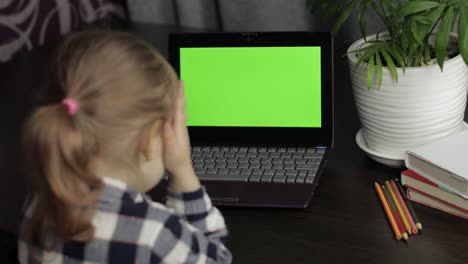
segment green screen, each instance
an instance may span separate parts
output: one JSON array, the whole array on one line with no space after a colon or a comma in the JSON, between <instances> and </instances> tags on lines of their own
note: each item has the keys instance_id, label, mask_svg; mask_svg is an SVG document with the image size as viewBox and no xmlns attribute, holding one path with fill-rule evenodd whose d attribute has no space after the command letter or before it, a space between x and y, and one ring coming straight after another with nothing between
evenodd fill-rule
<instances>
[{"instance_id":1,"label":"green screen","mask_svg":"<svg viewBox=\"0 0 468 264\"><path fill-rule=\"evenodd\" d=\"M321 72L320 47L231 47L217 48L180 48L180 75L185 85L187 120L188 126L280 127L321 127Z\"/></svg>"}]
</instances>

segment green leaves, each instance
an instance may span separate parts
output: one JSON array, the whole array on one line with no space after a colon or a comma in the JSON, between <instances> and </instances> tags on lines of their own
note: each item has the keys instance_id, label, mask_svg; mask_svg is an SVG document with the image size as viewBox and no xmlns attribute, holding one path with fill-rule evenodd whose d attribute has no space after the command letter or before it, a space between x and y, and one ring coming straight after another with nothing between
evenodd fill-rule
<instances>
[{"instance_id":1,"label":"green leaves","mask_svg":"<svg viewBox=\"0 0 468 264\"><path fill-rule=\"evenodd\" d=\"M460 12L458 23L458 40L459 50L466 64L468 65L468 8L466 8Z\"/></svg>"},{"instance_id":2,"label":"green leaves","mask_svg":"<svg viewBox=\"0 0 468 264\"><path fill-rule=\"evenodd\" d=\"M454 20L455 16L453 7L449 7L443 16L441 23L436 36L435 49L436 56L438 65L440 66L441 70L443 70L443 66L446 54L447 54L447 50L449 38L449 35L453 27Z\"/></svg>"},{"instance_id":3,"label":"green leaves","mask_svg":"<svg viewBox=\"0 0 468 264\"><path fill-rule=\"evenodd\" d=\"M367 87L370 88L373 82L374 76L374 65L375 67L374 60L374 55L372 55L369 60L368 63L367 83Z\"/></svg>"},{"instance_id":4,"label":"green leaves","mask_svg":"<svg viewBox=\"0 0 468 264\"><path fill-rule=\"evenodd\" d=\"M349 16L350 16L354 8L358 2L360 0L354 0L347 4L347 5L342 12L336 23L334 25L332 30L334 35L336 35L336 34Z\"/></svg>"},{"instance_id":5,"label":"green leaves","mask_svg":"<svg viewBox=\"0 0 468 264\"><path fill-rule=\"evenodd\" d=\"M409 16L409 15L423 11L430 9L431 9L440 5L441 4L433 1L409 1L402 4L402 5L398 11L398 16L403 17Z\"/></svg>"}]
</instances>

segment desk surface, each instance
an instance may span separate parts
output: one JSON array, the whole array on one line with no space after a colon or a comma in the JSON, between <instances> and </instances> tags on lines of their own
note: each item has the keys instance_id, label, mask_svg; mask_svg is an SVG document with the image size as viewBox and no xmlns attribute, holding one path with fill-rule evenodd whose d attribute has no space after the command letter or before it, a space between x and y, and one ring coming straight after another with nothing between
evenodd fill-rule
<instances>
[{"instance_id":1,"label":"desk surface","mask_svg":"<svg viewBox=\"0 0 468 264\"><path fill-rule=\"evenodd\" d=\"M306 209L220 208L225 217L231 236L228 246L233 252L235 263L341 263L345 262L382 263L468 263L468 221L416 204L414 208L423 224L423 233L413 237L406 243L395 240L383 210L376 196L373 185L375 180L382 181L400 176L401 170L387 167L370 160L357 146L354 139L359 127L359 122L354 105L347 67L345 59L337 58L335 70L335 146L332 150L315 195L312 199L310 206ZM13 149L20 138L17 133L21 120L28 111L32 96L31 90L44 80L45 66L51 50L46 48L21 57L10 63L0 66L1 89L6 89L6 99L0 105L1 120L7 120L5 128L0 133L1 144ZM132 29L156 45L163 53L167 53L166 34L175 28L163 27L141 24ZM11 164L17 164L18 151L14 151L7 155L2 150L0 167L2 174L9 173L14 176L19 175ZM17 196L22 190L22 180L16 180L14 191Z\"/></svg>"}]
</instances>

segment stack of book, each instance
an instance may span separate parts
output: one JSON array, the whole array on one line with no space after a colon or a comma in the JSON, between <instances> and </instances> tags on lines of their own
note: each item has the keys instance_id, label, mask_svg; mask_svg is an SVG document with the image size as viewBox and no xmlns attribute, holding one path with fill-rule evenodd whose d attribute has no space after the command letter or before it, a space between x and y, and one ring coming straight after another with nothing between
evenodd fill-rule
<instances>
[{"instance_id":1,"label":"stack of book","mask_svg":"<svg viewBox=\"0 0 468 264\"><path fill-rule=\"evenodd\" d=\"M406 154L405 159L405 163L408 169L402 172L401 177L401 182L403 186L407 187L407 197L411 200L454 215L468 220L468 129L437 141L409 150Z\"/></svg>"}]
</instances>

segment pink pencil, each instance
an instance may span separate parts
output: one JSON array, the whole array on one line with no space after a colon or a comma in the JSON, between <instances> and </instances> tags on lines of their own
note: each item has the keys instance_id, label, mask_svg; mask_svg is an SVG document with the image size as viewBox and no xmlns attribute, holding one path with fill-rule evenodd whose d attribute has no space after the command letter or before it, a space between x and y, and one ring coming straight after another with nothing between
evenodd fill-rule
<instances>
[{"instance_id":1,"label":"pink pencil","mask_svg":"<svg viewBox=\"0 0 468 264\"><path fill-rule=\"evenodd\" d=\"M398 200L404 212L406 217L408 220L412 230L413 234L417 234L418 233L418 229L406 205L394 181L392 181L394 180L390 181L390 184L394 193Z\"/></svg>"}]
</instances>

